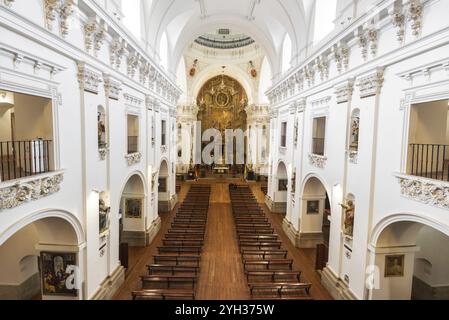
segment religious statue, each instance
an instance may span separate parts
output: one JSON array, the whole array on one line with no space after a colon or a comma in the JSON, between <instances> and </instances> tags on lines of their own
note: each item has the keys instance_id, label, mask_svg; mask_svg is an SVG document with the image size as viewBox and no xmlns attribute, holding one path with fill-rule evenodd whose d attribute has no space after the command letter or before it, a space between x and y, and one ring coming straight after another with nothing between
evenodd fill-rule
<instances>
[{"instance_id":1,"label":"religious statue","mask_svg":"<svg viewBox=\"0 0 449 320\"><path fill-rule=\"evenodd\" d=\"M360 121L358 117L354 118L353 118L351 126L351 143L350 145L351 149L356 150L358 150L359 134L359 123Z\"/></svg>"},{"instance_id":2,"label":"religious statue","mask_svg":"<svg viewBox=\"0 0 449 320\"><path fill-rule=\"evenodd\" d=\"M100 198L99 203L99 229L100 233L102 233L106 231L109 227L109 219L110 207L107 207L104 200Z\"/></svg>"},{"instance_id":3,"label":"religious statue","mask_svg":"<svg viewBox=\"0 0 449 320\"><path fill-rule=\"evenodd\" d=\"M102 114L100 112L98 115L98 144L100 148L102 148L106 145L104 137L105 136L106 128L105 124L102 118Z\"/></svg>"},{"instance_id":4,"label":"religious statue","mask_svg":"<svg viewBox=\"0 0 449 320\"><path fill-rule=\"evenodd\" d=\"M346 204L341 204L342 208L345 210L344 221L344 228L343 233L347 236L353 237L354 216L355 210L354 202L352 200L348 200Z\"/></svg>"}]
</instances>

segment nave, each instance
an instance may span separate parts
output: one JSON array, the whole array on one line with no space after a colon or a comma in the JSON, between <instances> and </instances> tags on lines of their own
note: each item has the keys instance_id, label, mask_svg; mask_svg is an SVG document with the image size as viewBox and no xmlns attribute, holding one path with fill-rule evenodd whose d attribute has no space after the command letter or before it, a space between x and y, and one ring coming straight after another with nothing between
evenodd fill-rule
<instances>
[{"instance_id":1,"label":"nave","mask_svg":"<svg viewBox=\"0 0 449 320\"><path fill-rule=\"evenodd\" d=\"M251 300L251 293L241 254L231 202L230 187L228 183L216 181L210 183L211 191L203 246L201 251L198 275L195 282L194 298L198 300ZM173 222L179 221L178 214L185 209L184 203L189 201L189 190L199 186L192 183L183 183L179 195L180 202L171 213L161 217L162 221L162 226L158 235L150 246L144 249L140 248L131 248L130 256L138 256L127 272L126 281L118 291L114 299L119 300L128 300L133 298L132 292L142 290L142 276L149 276L148 266L155 263L154 256L159 254L158 250L163 245L169 230L173 228ZM288 252L286 257L292 260L291 272L301 270L301 282L311 284L310 298L316 300L327 300L332 298L320 283L320 278L314 269L315 249L299 249L294 247L282 231L282 225L283 215L269 213L263 201L264 196L259 184L251 184L250 188L241 185L242 189L251 190L260 207L267 218L268 223L272 225L275 234L279 235L279 239L282 249ZM182 288L170 291L186 293ZM170 299L170 294L158 298ZM188 292L189 284L185 284Z\"/></svg>"}]
</instances>

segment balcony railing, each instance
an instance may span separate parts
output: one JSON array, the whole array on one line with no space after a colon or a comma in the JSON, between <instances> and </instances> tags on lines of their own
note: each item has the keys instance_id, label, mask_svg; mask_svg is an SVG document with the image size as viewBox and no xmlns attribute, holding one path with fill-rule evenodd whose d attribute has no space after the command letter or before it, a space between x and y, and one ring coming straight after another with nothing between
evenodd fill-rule
<instances>
[{"instance_id":1,"label":"balcony railing","mask_svg":"<svg viewBox=\"0 0 449 320\"><path fill-rule=\"evenodd\" d=\"M51 171L51 164L52 144L52 140L31 140L27 141L8 141L0 142L0 181L7 181L49 172Z\"/></svg>"},{"instance_id":2,"label":"balcony railing","mask_svg":"<svg viewBox=\"0 0 449 320\"><path fill-rule=\"evenodd\" d=\"M316 155L320 155L323 156L324 154L325 139L323 138L313 138L312 144L313 142L312 148L313 152L312 153Z\"/></svg>"},{"instance_id":3,"label":"balcony railing","mask_svg":"<svg viewBox=\"0 0 449 320\"><path fill-rule=\"evenodd\" d=\"M444 181L449 181L449 145L433 144L411 144L409 148L409 174Z\"/></svg>"}]
</instances>

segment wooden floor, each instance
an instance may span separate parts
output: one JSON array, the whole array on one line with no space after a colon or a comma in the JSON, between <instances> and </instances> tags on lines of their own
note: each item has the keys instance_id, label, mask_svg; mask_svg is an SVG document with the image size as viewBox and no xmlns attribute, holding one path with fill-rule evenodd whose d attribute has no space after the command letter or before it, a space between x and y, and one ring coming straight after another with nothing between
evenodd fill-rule
<instances>
[{"instance_id":1,"label":"wooden floor","mask_svg":"<svg viewBox=\"0 0 449 320\"><path fill-rule=\"evenodd\" d=\"M201 272L197 286L197 300L246 300L250 298L239 251L230 205L230 200L227 183L225 182L207 180L199 183L208 183L212 186L205 241L201 262ZM298 249L294 247L282 231L283 215L270 213L264 203L264 196L258 184L250 184L256 197L261 204L283 242L284 246L289 252L294 261L295 269L302 270L302 281L312 283L311 296L317 300L333 299L321 284L319 276L314 270L314 249ZM131 299L131 291L141 288L140 276L146 274L146 266L151 260L152 255L157 254L157 246L160 245L174 215L176 208L173 213L162 216L162 229L151 245L145 248L131 248L130 256L134 257L129 269L126 274L126 281L118 291L114 299L119 300L126 300ZM179 196L180 202L184 199L190 184L183 184Z\"/></svg>"}]
</instances>

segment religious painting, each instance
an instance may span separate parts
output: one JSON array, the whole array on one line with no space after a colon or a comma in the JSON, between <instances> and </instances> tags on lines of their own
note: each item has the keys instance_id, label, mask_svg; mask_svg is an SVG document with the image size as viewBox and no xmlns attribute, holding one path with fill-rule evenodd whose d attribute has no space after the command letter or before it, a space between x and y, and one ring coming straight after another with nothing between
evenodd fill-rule
<instances>
[{"instance_id":1,"label":"religious painting","mask_svg":"<svg viewBox=\"0 0 449 320\"><path fill-rule=\"evenodd\" d=\"M385 277L403 277L404 275L404 269L405 255L389 255L385 257Z\"/></svg>"},{"instance_id":2,"label":"religious painting","mask_svg":"<svg viewBox=\"0 0 449 320\"><path fill-rule=\"evenodd\" d=\"M143 199L135 199L127 198L125 201L125 217L127 218L131 218L138 219L142 217L143 201Z\"/></svg>"},{"instance_id":3,"label":"religious painting","mask_svg":"<svg viewBox=\"0 0 449 320\"><path fill-rule=\"evenodd\" d=\"M279 180L278 191L287 191L288 189L288 180L286 179L281 179Z\"/></svg>"},{"instance_id":4,"label":"religious painting","mask_svg":"<svg viewBox=\"0 0 449 320\"><path fill-rule=\"evenodd\" d=\"M76 288L76 276L75 272L77 268L76 259L76 253L65 253L41 252L42 292L44 296L66 296L75 297L79 294Z\"/></svg>"},{"instance_id":5,"label":"religious painting","mask_svg":"<svg viewBox=\"0 0 449 320\"><path fill-rule=\"evenodd\" d=\"M312 201L307 201L307 214L314 215L319 214L319 202L318 200L314 200Z\"/></svg>"},{"instance_id":6,"label":"religious painting","mask_svg":"<svg viewBox=\"0 0 449 320\"><path fill-rule=\"evenodd\" d=\"M220 107L226 107L228 105L229 101L228 95L222 92L221 92L216 95L216 104Z\"/></svg>"}]
</instances>

